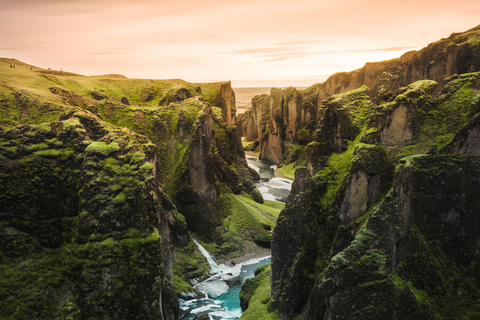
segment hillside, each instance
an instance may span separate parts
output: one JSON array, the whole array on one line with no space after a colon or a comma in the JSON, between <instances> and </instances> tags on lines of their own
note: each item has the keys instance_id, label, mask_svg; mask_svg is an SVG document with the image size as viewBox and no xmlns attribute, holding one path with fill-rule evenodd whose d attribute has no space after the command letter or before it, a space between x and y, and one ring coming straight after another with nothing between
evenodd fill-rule
<instances>
[{"instance_id":1,"label":"hillside","mask_svg":"<svg viewBox=\"0 0 480 320\"><path fill-rule=\"evenodd\" d=\"M276 217L266 217L259 211L252 208L247 215L234 208L264 201L254 184L254 176L247 165L238 130L233 125L235 118L235 96L229 82L202 84L189 83L181 80L153 80L131 79L118 75L84 76L67 72L41 69L12 59L0 59L0 265L0 317L7 319L23 319L28 318L177 319L179 314L177 293L192 290L190 279L208 277L209 266L190 238L191 233L220 258L228 259L257 250L259 244L269 246Z\"/></svg>"}]
</instances>

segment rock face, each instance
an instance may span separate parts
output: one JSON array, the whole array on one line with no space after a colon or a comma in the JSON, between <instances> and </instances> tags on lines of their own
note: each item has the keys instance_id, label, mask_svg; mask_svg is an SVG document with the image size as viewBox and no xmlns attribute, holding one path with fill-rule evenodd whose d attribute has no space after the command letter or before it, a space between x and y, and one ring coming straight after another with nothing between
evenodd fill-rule
<instances>
[{"instance_id":1,"label":"rock face","mask_svg":"<svg viewBox=\"0 0 480 320\"><path fill-rule=\"evenodd\" d=\"M389 318L393 314L399 319L434 319L436 314L454 318L463 315L458 299L474 307L477 293L473 290L477 271L478 247L478 218L475 213L478 205L478 193L471 188L478 185L479 159L473 157L431 156L411 161L396 173L393 190L376 209L348 247L332 257L329 265L312 290L311 319L340 318L371 318L376 319ZM467 290L460 283L464 279L473 285ZM437 299L450 302L445 305L431 303ZM469 171L467 175L462 174L463 170Z\"/></svg>"},{"instance_id":2,"label":"rock face","mask_svg":"<svg viewBox=\"0 0 480 320\"><path fill-rule=\"evenodd\" d=\"M388 101L394 96L398 96L397 90L418 80L427 79L435 81L438 85L437 89L442 87L448 77L458 74L480 71L480 49L478 42L480 26L462 33L453 34L449 37L431 44L421 50L406 53L399 58L383 62L367 63L363 68L349 72L343 72L334 74L323 83L317 84L303 91L288 88L284 90L281 108L277 107L275 113L266 102L272 100L277 89L272 91L271 98L263 97L262 107L257 106L246 112L242 120L242 130L247 141L253 141L258 140L262 158L276 164L295 161L296 157L291 158L292 148L296 145L304 145L312 141L311 130L323 120L322 104L325 99L334 95L348 92L365 86L370 89L369 95L373 103L380 104ZM408 121L413 116L407 108L400 107L395 112L394 120L389 129L385 129L383 139L392 145L398 145L399 140L408 143L412 138L411 128L406 127L403 122ZM259 117L259 109L264 110L263 116ZM264 129L268 122L268 130ZM404 127L404 132L398 129Z\"/></svg>"},{"instance_id":3,"label":"rock face","mask_svg":"<svg viewBox=\"0 0 480 320\"><path fill-rule=\"evenodd\" d=\"M324 99L319 110L320 120L317 125L312 142L307 146L308 159L306 168L296 169L294 185L272 235L271 298L267 311L277 311L280 319L454 319L476 317L478 310L480 220L477 216L479 202L480 166L478 133L480 76L479 72L450 77L441 81L443 85L431 80L421 80L400 88L385 102L378 104L371 98L371 91L365 87Z\"/></svg>"},{"instance_id":4,"label":"rock face","mask_svg":"<svg viewBox=\"0 0 480 320\"><path fill-rule=\"evenodd\" d=\"M221 127L219 123L214 121L210 107L205 107L202 114L197 118L192 128L193 135L191 141L186 144L186 151L180 160L182 165L178 166L173 177L172 194L180 211L185 217L192 231L199 232L210 241L222 239L221 229L223 213L221 198L221 193L218 182L226 183L232 192L239 193L243 190L250 194L255 188L253 178L246 163L244 151L241 145L240 136L234 127ZM235 164L236 170L229 168Z\"/></svg>"},{"instance_id":5,"label":"rock face","mask_svg":"<svg viewBox=\"0 0 480 320\"><path fill-rule=\"evenodd\" d=\"M235 93L232 88L230 80L221 84L219 92L215 101L216 106L222 109L222 114L224 121L226 121L228 125L232 125L235 123L236 119L235 97Z\"/></svg>"},{"instance_id":6,"label":"rock face","mask_svg":"<svg viewBox=\"0 0 480 320\"><path fill-rule=\"evenodd\" d=\"M1 149L0 233L2 268L18 276L2 277L3 286L2 297L2 316L12 316L16 318L41 317L57 318L63 316L78 318L128 319L142 318L177 319L178 306L172 293L172 269L170 248L168 215L175 214L174 208L154 177L153 168L155 149L143 147L148 141L145 137L113 130L93 116L81 112L65 114L62 121L37 125L16 127L0 133ZM21 267L28 258L29 266Z\"/></svg>"},{"instance_id":7,"label":"rock face","mask_svg":"<svg viewBox=\"0 0 480 320\"><path fill-rule=\"evenodd\" d=\"M284 90L273 88L270 95L265 95L257 96L252 99L252 108L246 111L242 119L242 130L247 141L251 141L258 140L260 147L260 159L277 164L281 163L284 158L284 154L288 152L293 145L298 141L304 144L310 140L310 131L313 131L317 115L318 101L317 97L321 86L317 85L303 91L290 87Z\"/></svg>"}]
</instances>

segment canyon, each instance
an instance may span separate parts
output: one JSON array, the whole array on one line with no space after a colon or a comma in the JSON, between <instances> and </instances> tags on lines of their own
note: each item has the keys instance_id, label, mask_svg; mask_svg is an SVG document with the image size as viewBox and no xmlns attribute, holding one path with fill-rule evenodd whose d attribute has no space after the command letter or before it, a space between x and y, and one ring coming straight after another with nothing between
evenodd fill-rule
<instances>
[{"instance_id":1,"label":"canyon","mask_svg":"<svg viewBox=\"0 0 480 320\"><path fill-rule=\"evenodd\" d=\"M480 318L480 221L478 213L480 206L480 26L462 33L457 33L394 60L366 64L362 69L339 73L304 90L272 88L270 93L253 97L251 110L236 116L235 95L230 82L190 83L180 80L133 80L120 75L88 76L39 68L13 59L0 58L0 316L6 319L180 319L182 315L178 298L198 295L195 285L209 278L212 268L192 237L221 263L232 264L243 256L254 256L271 248L271 263L256 269L255 277L246 280L240 292L241 319L471 319ZM247 163L246 151L258 153L259 159L277 166L280 173L295 177L289 194L281 194L285 203L280 205L260 193L265 184L260 174Z\"/></svg>"}]
</instances>

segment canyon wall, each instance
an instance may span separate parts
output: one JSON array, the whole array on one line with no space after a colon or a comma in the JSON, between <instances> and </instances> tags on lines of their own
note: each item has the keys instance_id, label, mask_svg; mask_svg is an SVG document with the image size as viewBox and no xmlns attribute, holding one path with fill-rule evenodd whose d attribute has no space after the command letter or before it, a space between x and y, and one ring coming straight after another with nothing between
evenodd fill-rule
<instances>
[{"instance_id":1,"label":"canyon wall","mask_svg":"<svg viewBox=\"0 0 480 320\"><path fill-rule=\"evenodd\" d=\"M315 131L313 141L305 148L308 155L305 167L296 170L294 184L273 234L270 287L271 297L265 300L264 311L266 315L286 319L447 319L474 318L478 312L480 221L477 216L479 194L480 146L478 128L480 109L480 72L450 76L440 84L432 80L420 80L398 89L388 102L377 104L367 86L325 99L323 103L324 114Z\"/></svg>"},{"instance_id":2,"label":"canyon wall","mask_svg":"<svg viewBox=\"0 0 480 320\"><path fill-rule=\"evenodd\" d=\"M118 75L91 77L40 69L15 60L16 69L9 68L12 59L0 59L1 90L0 95L0 216L1 267L5 275L0 278L0 317L26 318L179 319L178 293L192 290L190 279L208 278L208 265L192 241L189 232L217 248L216 255L226 257L244 251L243 234L229 230L224 222L232 215L230 202L234 194L250 194L255 201L263 202L246 162L239 132L234 125L235 117L234 94L230 82L207 84L194 84L179 80L162 81L130 79ZM270 235L249 235L249 240L261 237L270 241Z\"/></svg>"},{"instance_id":3,"label":"canyon wall","mask_svg":"<svg viewBox=\"0 0 480 320\"><path fill-rule=\"evenodd\" d=\"M398 89L418 80L425 79L436 81L438 85L437 91L444 85L446 79L452 75L480 71L480 52L478 38L480 27L476 27L463 33L455 33L428 46L418 51L407 52L399 58L380 62L366 63L364 67L350 72L340 72L329 77L325 82L317 84L305 90L286 89L281 93L272 91L271 98L264 97L241 118L240 125L247 141L258 141L260 157L265 160L276 164L295 161L297 156L292 157L294 145L305 145L312 140L313 127L323 119L325 107L322 101L334 95L347 92L365 86L370 89L370 95L374 103L379 104L390 100ZM269 101L281 95L281 101L276 102L280 105L274 108Z\"/></svg>"}]
</instances>

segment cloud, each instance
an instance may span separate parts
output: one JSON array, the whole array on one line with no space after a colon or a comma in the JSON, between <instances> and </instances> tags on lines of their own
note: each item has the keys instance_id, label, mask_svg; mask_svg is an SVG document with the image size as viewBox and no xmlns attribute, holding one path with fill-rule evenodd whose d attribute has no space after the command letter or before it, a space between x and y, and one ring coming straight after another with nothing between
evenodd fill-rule
<instances>
[{"instance_id":1,"label":"cloud","mask_svg":"<svg viewBox=\"0 0 480 320\"><path fill-rule=\"evenodd\" d=\"M298 51L302 51L306 49L306 47L292 47L287 46L283 47L273 47L255 48L241 49L233 51L228 52L228 54L234 55L241 54L259 54L277 52Z\"/></svg>"},{"instance_id":2,"label":"cloud","mask_svg":"<svg viewBox=\"0 0 480 320\"><path fill-rule=\"evenodd\" d=\"M131 47L114 47L116 48L111 48L100 51L89 53L89 55L114 55L125 54L129 53L133 50L135 50L139 48Z\"/></svg>"},{"instance_id":3,"label":"cloud","mask_svg":"<svg viewBox=\"0 0 480 320\"><path fill-rule=\"evenodd\" d=\"M276 43L273 45L278 46L287 46L296 45L313 44L317 44L321 42L322 41L292 41L290 42L284 42Z\"/></svg>"},{"instance_id":4,"label":"cloud","mask_svg":"<svg viewBox=\"0 0 480 320\"><path fill-rule=\"evenodd\" d=\"M15 47L0 47L0 50L19 50L26 49L35 48L38 46L17 46Z\"/></svg>"},{"instance_id":5,"label":"cloud","mask_svg":"<svg viewBox=\"0 0 480 320\"><path fill-rule=\"evenodd\" d=\"M260 61L263 62L274 62L288 60L298 58L306 57L309 55L296 54L295 55L285 56L283 56L271 59Z\"/></svg>"},{"instance_id":6,"label":"cloud","mask_svg":"<svg viewBox=\"0 0 480 320\"><path fill-rule=\"evenodd\" d=\"M250 48L240 49L228 52L225 54L234 55L250 55L257 58L267 58L259 62L275 62L301 58L312 56L324 55L343 54L349 54L377 52L386 52L409 51L407 50L417 49L413 47L390 47L380 48L364 49L342 50L315 50L311 47L305 46L290 46L276 46L254 48ZM289 42L293 44L302 43L306 43L307 41L301 41L297 42ZM309 44L315 42L308 41ZM280 45L281 43L275 45Z\"/></svg>"}]
</instances>

